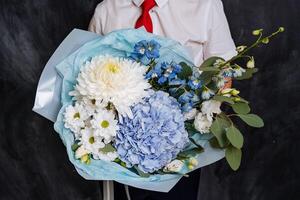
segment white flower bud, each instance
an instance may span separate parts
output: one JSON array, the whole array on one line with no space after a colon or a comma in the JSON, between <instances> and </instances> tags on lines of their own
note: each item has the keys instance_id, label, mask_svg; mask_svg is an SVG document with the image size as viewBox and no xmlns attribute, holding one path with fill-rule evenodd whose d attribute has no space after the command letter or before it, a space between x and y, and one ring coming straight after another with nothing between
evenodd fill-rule
<instances>
[{"instance_id":1,"label":"white flower bud","mask_svg":"<svg viewBox=\"0 0 300 200\"><path fill-rule=\"evenodd\" d=\"M86 150L83 146L81 146L76 150L75 155L76 159L78 159L84 156L85 155L89 154L90 152Z\"/></svg>"},{"instance_id":2,"label":"white flower bud","mask_svg":"<svg viewBox=\"0 0 300 200\"><path fill-rule=\"evenodd\" d=\"M244 51L247 47L248 46L239 46L235 49L239 52L240 52Z\"/></svg>"},{"instance_id":3,"label":"white flower bud","mask_svg":"<svg viewBox=\"0 0 300 200\"><path fill-rule=\"evenodd\" d=\"M189 164L192 165L196 167L198 164L198 160L195 158L193 157L189 159Z\"/></svg>"},{"instance_id":4,"label":"white flower bud","mask_svg":"<svg viewBox=\"0 0 300 200\"><path fill-rule=\"evenodd\" d=\"M251 33L256 36L261 34L263 30L264 29L257 29L259 30L255 30Z\"/></svg>"},{"instance_id":5,"label":"white flower bud","mask_svg":"<svg viewBox=\"0 0 300 200\"><path fill-rule=\"evenodd\" d=\"M252 58L247 62L247 68L254 68L255 66L255 62L254 57L250 57Z\"/></svg>"},{"instance_id":6,"label":"white flower bud","mask_svg":"<svg viewBox=\"0 0 300 200\"><path fill-rule=\"evenodd\" d=\"M174 160L168 164L164 167L164 171L171 172L179 172L182 168L184 164L181 160Z\"/></svg>"}]
</instances>

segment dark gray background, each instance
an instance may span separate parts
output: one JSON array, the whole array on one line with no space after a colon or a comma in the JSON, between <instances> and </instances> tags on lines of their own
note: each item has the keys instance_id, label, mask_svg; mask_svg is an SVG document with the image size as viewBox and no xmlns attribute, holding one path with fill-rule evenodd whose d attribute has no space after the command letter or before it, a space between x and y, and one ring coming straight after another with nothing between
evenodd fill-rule
<instances>
[{"instance_id":1,"label":"dark gray background","mask_svg":"<svg viewBox=\"0 0 300 200\"><path fill-rule=\"evenodd\" d=\"M84 180L76 173L72 165L68 161L65 149L58 136L53 130L52 123L32 112L31 108L33 104L36 86L43 67L56 48L68 33L74 28L86 29L98 0L0 0L0 145L0 199L7 200L47 199L68 200L92 200L100 199L100 191L98 182ZM300 141L299 125L300 121L300 71L299 66L300 34L300 3L294 0L223 0L226 12L235 42L239 44L249 43L254 39L251 35L251 30L257 28L263 28L268 32L272 31L279 26L285 26L286 32L271 42L270 46L257 49L253 52L257 58L260 71L253 80L240 83L234 83L237 88L242 89L242 95L251 101L254 112L260 114L265 120L266 126L262 129L257 130L244 127L246 142L241 169L237 172L231 171L224 161L219 162L203 169L201 173L201 182L198 192L201 200L279 200L283 199L294 200L300 199ZM191 181L185 179L168 194L152 193L131 189L135 199L196 199L197 182L200 171L192 175ZM122 186L117 184L117 200L123 199L124 193Z\"/></svg>"}]
</instances>

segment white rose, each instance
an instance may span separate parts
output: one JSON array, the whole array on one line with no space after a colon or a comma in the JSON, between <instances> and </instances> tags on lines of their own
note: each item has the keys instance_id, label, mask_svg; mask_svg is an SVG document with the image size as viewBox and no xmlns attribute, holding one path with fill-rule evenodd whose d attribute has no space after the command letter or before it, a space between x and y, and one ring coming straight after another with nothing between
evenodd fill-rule
<instances>
[{"instance_id":1,"label":"white rose","mask_svg":"<svg viewBox=\"0 0 300 200\"><path fill-rule=\"evenodd\" d=\"M194 125L195 129L199 131L199 132L203 134L204 133L209 133L209 130L212 124L212 120L209 120L207 116L208 115L206 115L202 113L198 113L198 114L195 119L194 121Z\"/></svg>"},{"instance_id":2,"label":"white rose","mask_svg":"<svg viewBox=\"0 0 300 200\"><path fill-rule=\"evenodd\" d=\"M194 119L197 114L197 109L193 108L195 109L193 109L188 112L184 113L184 120L189 120Z\"/></svg>"},{"instance_id":3,"label":"white rose","mask_svg":"<svg viewBox=\"0 0 300 200\"><path fill-rule=\"evenodd\" d=\"M179 172L182 168L184 164L182 161L178 160L174 160L168 164L164 167L164 171L171 172Z\"/></svg>"},{"instance_id":4,"label":"white rose","mask_svg":"<svg viewBox=\"0 0 300 200\"><path fill-rule=\"evenodd\" d=\"M202 104L201 110L203 114L206 114L208 119L211 121L212 121L213 114L220 114L222 112L220 108L221 104L221 102L213 100L208 100L210 101L204 101Z\"/></svg>"}]
</instances>

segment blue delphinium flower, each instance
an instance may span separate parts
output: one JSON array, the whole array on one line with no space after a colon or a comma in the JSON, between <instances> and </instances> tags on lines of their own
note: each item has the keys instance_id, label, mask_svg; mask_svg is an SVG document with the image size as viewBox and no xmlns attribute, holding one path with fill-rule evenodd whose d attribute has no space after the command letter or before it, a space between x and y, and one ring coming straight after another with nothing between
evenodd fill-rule
<instances>
[{"instance_id":1,"label":"blue delphinium flower","mask_svg":"<svg viewBox=\"0 0 300 200\"><path fill-rule=\"evenodd\" d=\"M159 78L158 81L159 84L163 84L167 82L167 81L170 82L177 78L178 72L179 74L182 70L182 69L181 65L178 64L173 62L169 63L168 62L164 62L160 65L163 72Z\"/></svg>"},{"instance_id":2,"label":"blue delphinium flower","mask_svg":"<svg viewBox=\"0 0 300 200\"><path fill-rule=\"evenodd\" d=\"M146 75L146 79L156 78L161 76L162 72L162 70L160 66L158 65L157 64L154 68L149 71Z\"/></svg>"},{"instance_id":3,"label":"blue delphinium flower","mask_svg":"<svg viewBox=\"0 0 300 200\"><path fill-rule=\"evenodd\" d=\"M187 112L191 110L194 106L195 104L199 102L200 98L199 97L195 92L191 91L188 91L184 92L180 97L179 95L178 102L181 103L182 107L181 108L183 112Z\"/></svg>"},{"instance_id":4,"label":"blue delphinium flower","mask_svg":"<svg viewBox=\"0 0 300 200\"><path fill-rule=\"evenodd\" d=\"M180 106L176 99L161 91L156 92L152 91L150 97L144 99L144 101L132 107L133 119L127 118L122 118L119 123L119 129L116 136L115 145L120 159L125 162L127 167L137 166L142 171L146 173L152 173L162 168L171 161L176 158L177 154L185 148L189 142L188 135L184 126L184 118L180 109Z\"/></svg>"},{"instance_id":5,"label":"blue delphinium flower","mask_svg":"<svg viewBox=\"0 0 300 200\"><path fill-rule=\"evenodd\" d=\"M188 85L192 90L196 90L202 87L202 81L193 76L192 76L188 82Z\"/></svg>"},{"instance_id":6,"label":"blue delphinium flower","mask_svg":"<svg viewBox=\"0 0 300 200\"><path fill-rule=\"evenodd\" d=\"M159 50L161 47L161 45L157 42L154 40L146 41L148 40L143 40L134 45L134 51L131 55L131 59L132 58L137 61L139 61L145 65L147 65L154 59L159 58L160 54L159 55Z\"/></svg>"}]
</instances>

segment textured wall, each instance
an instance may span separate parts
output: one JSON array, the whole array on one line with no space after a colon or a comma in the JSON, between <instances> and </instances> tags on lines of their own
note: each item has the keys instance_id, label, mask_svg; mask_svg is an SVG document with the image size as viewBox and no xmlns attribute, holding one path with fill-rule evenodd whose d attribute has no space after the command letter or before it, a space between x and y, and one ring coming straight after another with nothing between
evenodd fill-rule
<instances>
[{"instance_id":1,"label":"textured wall","mask_svg":"<svg viewBox=\"0 0 300 200\"><path fill-rule=\"evenodd\" d=\"M86 29L96 4L101 1L90 0L0 0L0 88L1 92L0 105L0 199L9 200L28 199L32 200L45 199L71 200L82 199L100 199L99 182L85 181L75 172L73 167L68 161L65 149L59 138L55 133L50 122L31 111L37 82L43 67L56 48L73 27ZM267 125L261 130L247 129L244 157L241 168L238 172L231 172L224 160L203 169L201 175L201 183L199 187L200 200L257 200L300 199L300 171L298 165L300 161L299 153L300 147L299 125L300 121L300 81L299 63L300 39L299 35L300 29L300 4L294 0L223 0L233 36L237 44L249 42L254 39L249 32L253 29L262 27L271 32L280 25L285 26L287 30L285 34L272 41L268 48L257 49L254 53L257 57L260 71L253 80L235 84L237 88L243 89L242 95L248 98L251 102L255 112L262 115ZM197 187L196 181L193 186L181 192L181 196L176 194L175 189L168 195L153 194L148 199L165 199L169 196L173 199L194 199ZM118 184L117 200L121 199L124 194L122 187ZM187 178L180 183L181 189L186 184ZM138 191L132 190L134 194L138 195ZM198 173L193 174L197 180ZM189 198L183 198L184 193ZM137 199L147 199L139 196Z\"/></svg>"}]
</instances>

